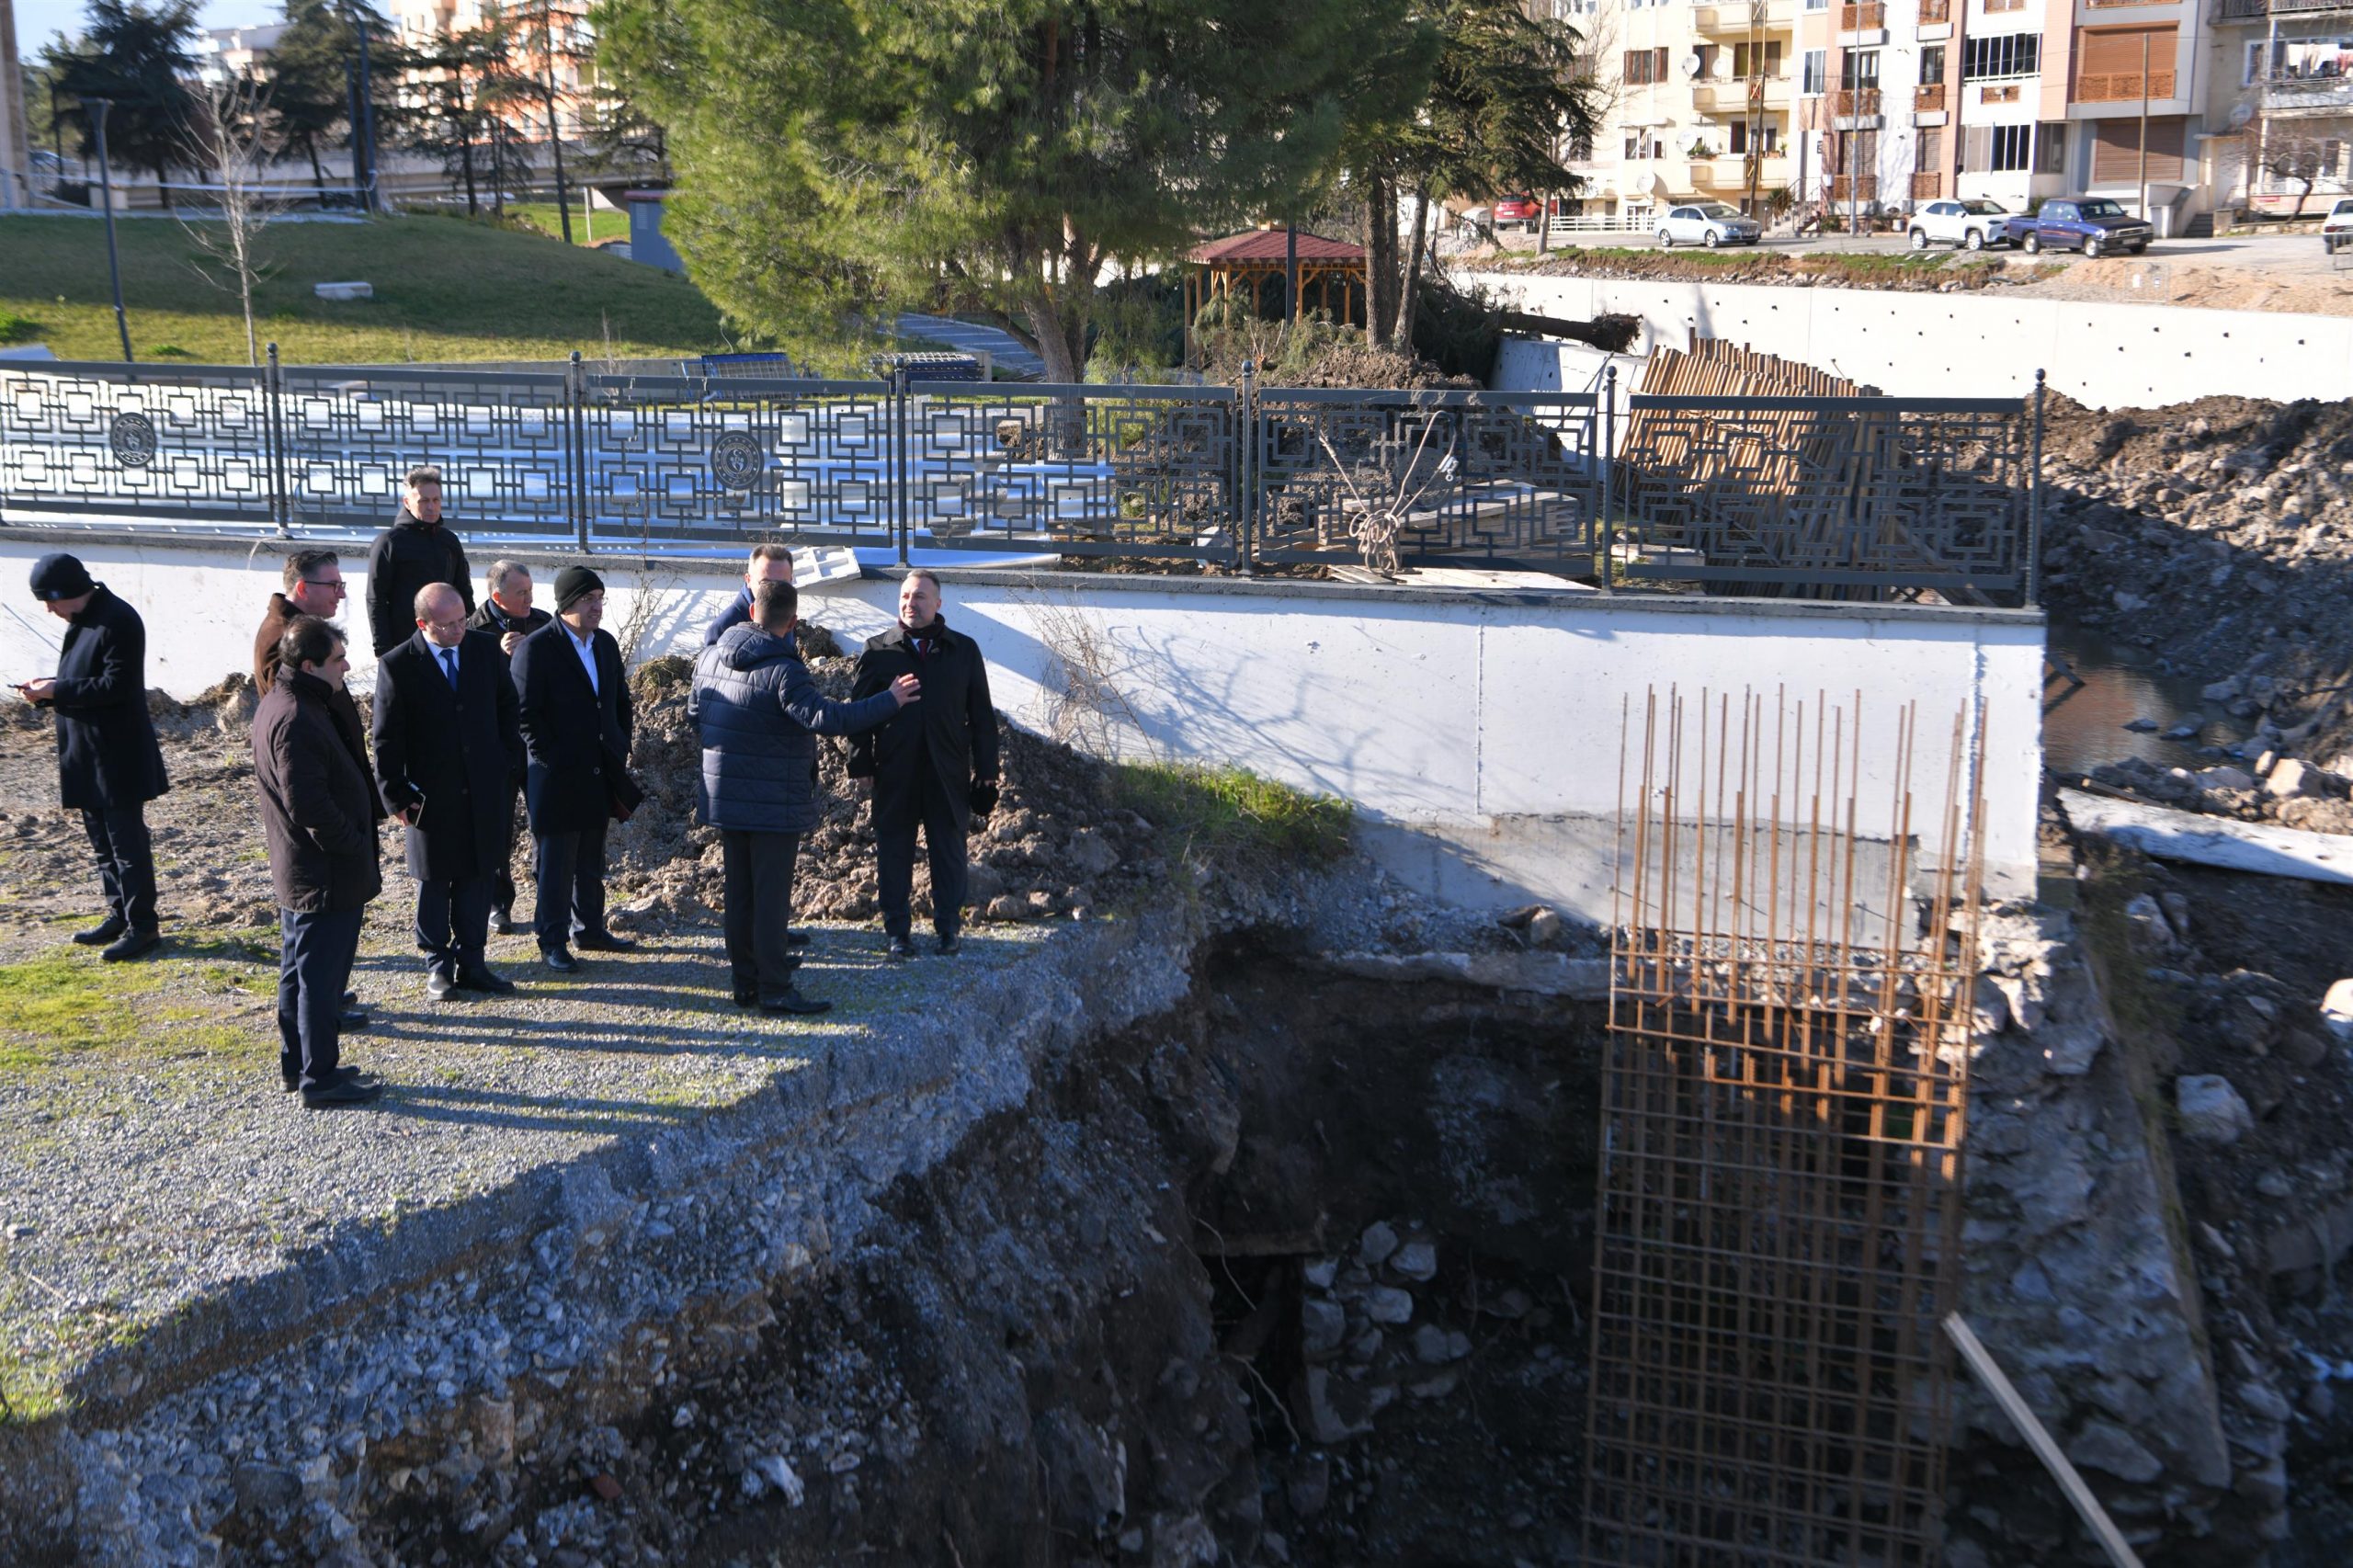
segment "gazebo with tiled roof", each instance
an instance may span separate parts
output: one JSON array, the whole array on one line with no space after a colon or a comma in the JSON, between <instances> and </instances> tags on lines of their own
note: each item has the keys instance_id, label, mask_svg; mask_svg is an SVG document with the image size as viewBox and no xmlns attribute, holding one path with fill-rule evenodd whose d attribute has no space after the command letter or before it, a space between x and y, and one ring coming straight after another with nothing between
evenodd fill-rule
<instances>
[{"instance_id":1,"label":"gazebo with tiled roof","mask_svg":"<svg viewBox=\"0 0 2353 1568\"><path fill-rule=\"evenodd\" d=\"M1186 278L1185 301L1188 335L1200 310L1212 300L1246 295L1254 314L1264 314L1264 292L1271 283L1279 308L1287 267L1288 233L1282 227L1246 232L1197 246L1188 256L1192 266ZM1368 275L1364 247L1301 231L1297 236L1299 295L1291 309L1325 310L1336 322L1363 324Z\"/></svg>"}]
</instances>

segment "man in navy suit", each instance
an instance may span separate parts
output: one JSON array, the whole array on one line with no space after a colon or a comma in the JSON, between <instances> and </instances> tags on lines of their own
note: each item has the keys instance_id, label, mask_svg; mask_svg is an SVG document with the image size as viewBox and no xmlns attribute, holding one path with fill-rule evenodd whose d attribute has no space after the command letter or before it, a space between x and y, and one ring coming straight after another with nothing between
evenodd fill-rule
<instances>
[{"instance_id":1,"label":"man in navy suit","mask_svg":"<svg viewBox=\"0 0 2353 1568\"><path fill-rule=\"evenodd\" d=\"M606 592L601 578L585 565L562 570L555 581L557 619L519 642L511 667L527 755L525 791L529 823L535 840L535 934L546 966L567 974L578 967L571 949L616 951L634 945L606 930L604 878L606 830L612 820L623 820L644 798L625 771L633 726L633 709L618 643L600 628Z\"/></svg>"},{"instance_id":2,"label":"man in navy suit","mask_svg":"<svg viewBox=\"0 0 2353 1568\"><path fill-rule=\"evenodd\" d=\"M467 610L461 597L446 584L432 584L414 596L415 633L386 653L380 665L374 718L375 767L384 805L405 824L407 868L417 883L415 926L417 947L427 954L426 994L436 1001L455 999L460 991L505 994L516 986L489 969L483 958L494 878L505 864L513 787L524 769L517 694L495 639L467 628Z\"/></svg>"}]
</instances>

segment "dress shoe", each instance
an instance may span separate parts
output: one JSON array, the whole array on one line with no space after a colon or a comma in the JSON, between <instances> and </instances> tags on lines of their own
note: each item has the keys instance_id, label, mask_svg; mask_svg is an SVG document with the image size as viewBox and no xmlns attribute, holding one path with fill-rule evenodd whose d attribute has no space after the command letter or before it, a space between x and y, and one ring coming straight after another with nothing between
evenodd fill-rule
<instances>
[{"instance_id":1,"label":"dress shoe","mask_svg":"<svg viewBox=\"0 0 2353 1568\"><path fill-rule=\"evenodd\" d=\"M461 988L490 994L512 994L517 990L516 983L492 971L484 965L474 965L462 968L457 976L456 984Z\"/></svg>"},{"instance_id":2,"label":"dress shoe","mask_svg":"<svg viewBox=\"0 0 2353 1568\"><path fill-rule=\"evenodd\" d=\"M788 948L794 949L803 949L810 945L812 938L808 931L788 930L785 940Z\"/></svg>"},{"instance_id":3,"label":"dress shoe","mask_svg":"<svg viewBox=\"0 0 2353 1568\"><path fill-rule=\"evenodd\" d=\"M916 958L916 950L909 936L900 935L891 937L885 950L885 958L892 960L905 960Z\"/></svg>"},{"instance_id":4,"label":"dress shoe","mask_svg":"<svg viewBox=\"0 0 2353 1568\"><path fill-rule=\"evenodd\" d=\"M777 1001L760 1003L760 1011L770 1016L811 1016L829 1012L834 1005L831 1001L815 999L808 996L796 986L788 988Z\"/></svg>"},{"instance_id":5,"label":"dress shoe","mask_svg":"<svg viewBox=\"0 0 2353 1568\"><path fill-rule=\"evenodd\" d=\"M439 970L435 970L428 972L426 987L426 996L435 1001L449 1000L454 996L460 985L455 976Z\"/></svg>"},{"instance_id":6,"label":"dress shoe","mask_svg":"<svg viewBox=\"0 0 2353 1568\"><path fill-rule=\"evenodd\" d=\"M127 924L119 915L110 915L97 926L74 934L70 939L75 944L86 946L106 946L112 943L128 929Z\"/></svg>"},{"instance_id":7,"label":"dress shoe","mask_svg":"<svg viewBox=\"0 0 2353 1568\"><path fill-rule=\"evenodd\" d=\"M945 956L953 955L961 951L961 935L955 932L944 932L938 935L937 949L939 954Z\"/></svg>"},{"instance_id":8,"label":"dress shoe","mask_svg":"<svg viewBox=\"0 0 2353 1568\"><path fill-rule=\"evenodd\" d=\"M358 995L355 990L346 990L342 994L340 1000L341 1006L347 1008L356 1008L359 1003Z\"/></svg>"},{"instance_id":9,"label":"dress shoe","mask_svg":"<svg viewBox=\"0 0 2353 1568\"><path fill-rule=\"evenodd\" d=\"M334 1069L328 1079L330 1085L347 1081L365 1080L373 1081L371 1076L354 1065L345 1064ZM281 1071L281 1082L283 1090L290 1093L297 1091L301 1086L299 1074L288 1074Z\"/></svg>"},{"instance_id":10,"label":"dress shoe","mask_svg":"<svg viewBox=\"0 0 2353 1568\"><path fill-rule=\"evenodd\" d=\"M324 1085L302 1089L301 1093L303 1106L311 1110L359 1106L373 1102L381 1096L383 1085L364 1076L356 1075L349 1079L336 1078Z\"/></svg>"},{"instance_id":11,"label":"dress shoe","mask_svg":"<svg viewBox=\"0 0 2353 1568\"><path fill-rule=\"evenodd\" d=\"M751 1008L757 1005L756 993L738 991L732 994L733 1005L740 1008Z\"/></svg>"},{"instance_id":12,"label":"dress shoe","mask_svg":"<svg viewBox=\"0 0 2353 1568\"><path fill-rule=\"evenodd\" d=\"M142 956L160 945L160 932L153 928L145 930L130 930L102 950L101 958L108 961L121 961Z\"/></svg>"},{"instance_id":13,"label":"dress shoe","mask_svg":"<svg viewBox=\"0 0 2353 1568\"><path fill-rule=\"evenodd\" d=\"M574 973L578 968L577 960L563 947L542 949L541 961L548 968L561 973Z\"/></svg>"},{"instance_id":14,"label":"dress shoe","mask_svg":"<svg viewBox=\"0 0 2353 1568\"><path fill-rule=\"evenodd\" d=\"M347 1007L340 1012L338 1017L338 1028L340 1032L355 1032L366 1030L373 1023L370 1015L361 1008Z\"/></svg>"},{"instance_id":15,"label":"dress shoe","mask_svg":"<svg viewBox=\"0 0 2353 1568\"><path fill-rule=\"evenodd\" d=\"M505 909L494 909L491 915L489 927L494 934L504 936L516 934L520 928L509 911Z\"/></svg>"},{"instance_id":16,"label":"dress shoe","mask_svg":"<svg viewBox=\"0 0 2353 1568\"><path fill-rule=\"evenodd\" d=\"M634 940L620 937L608 932L582 933L574 937L573 946L584 951L599 951L620 952L633 950L638 945Z\"/></svg>"}]
</instances>

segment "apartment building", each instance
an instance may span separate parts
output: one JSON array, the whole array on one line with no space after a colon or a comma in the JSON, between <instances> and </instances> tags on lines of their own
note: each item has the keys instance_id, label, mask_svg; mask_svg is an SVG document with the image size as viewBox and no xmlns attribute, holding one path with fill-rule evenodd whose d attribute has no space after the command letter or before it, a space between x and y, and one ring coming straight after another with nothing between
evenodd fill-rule
<instances>
[{"instance_id":1,"label":"apartment building","mask_svg":"<svg viewBox=\"0 0 2353 1568\"><path fill-rule=\"evenodd\" d=\"M2339 173L2353 176L2353 0L1553 0L1556 12L1588 32L1604 108L1604 128L1574 166L1586 177L1585 218L1640 230L1665 202L1747 197L1750 146L1758 146L1759 205L1814 206L1843 222L1906 210L1919 201L1949 197L1991 199L2015 210L2046 196L2086 191L2148 206L2177 233L2221 197L2218 165L2277 185L2299 165L2277 153L2290 143ZM2345 29L2344 51L2318 20L2295 25L2274 48L2278 16L2256 17L2257 41L2230 54L2256 108L2215 112L2203 6L2273 12L2328 4ZM2268 160L2209 145L2251 124L2277 123L2290 100L2311 108L2307 126L2277 135Z\"/></svg>"},{"instance_id":2,"label":"apartment building","mask_svg":"<svg viewBox=\"0 0 2353 1568\"><path fill-rule=\"evenodd\" d=\"M2353 0L2211 0L2211 41L2205 95L2204 176L2219 206L2286 213L2298 209L2325 210L2335 198L2353 191L2353 166L2348 166L2348 149L2353 147Z\"/></svg>"}]
</instances>

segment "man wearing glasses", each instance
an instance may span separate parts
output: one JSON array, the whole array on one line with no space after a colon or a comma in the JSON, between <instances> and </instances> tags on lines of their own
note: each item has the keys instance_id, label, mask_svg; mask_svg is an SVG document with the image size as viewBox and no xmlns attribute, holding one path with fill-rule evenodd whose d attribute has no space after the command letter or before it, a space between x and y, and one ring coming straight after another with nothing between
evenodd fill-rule
<instances>
[{"instance_id":1,"label":"man wearing glasses","mask_svg":"<svg viewBox=\"0 0 2353 1568\"><path fill-rule=\"evenodd\" d=\"M254 676L257 699L269 694L280 667L281 641L290 620L305 615L331 621L341 613L347 593L335 551L313 549L292 551L282 567L283 590L273 594L256 641ZM366 729L351 694L338 682L333 684L324 700L354 755L364 759ZM368 1027L368 1016L356 1008L356 994L345 992L339 1027L347 1032ZM375 821L381 823L387 813L381 799L372 801Z\"/></svg>"}]
</instances>

